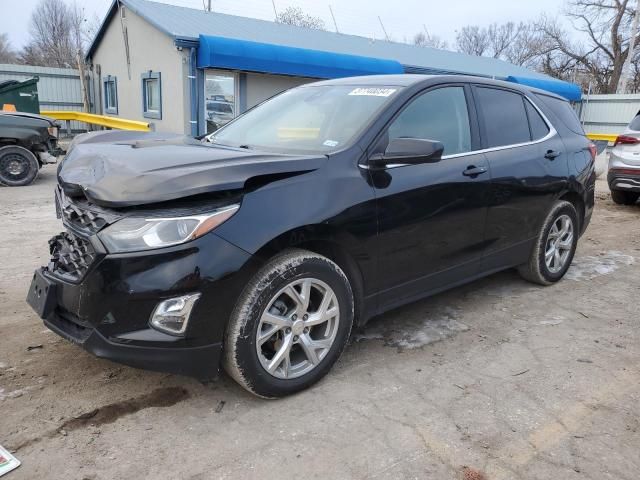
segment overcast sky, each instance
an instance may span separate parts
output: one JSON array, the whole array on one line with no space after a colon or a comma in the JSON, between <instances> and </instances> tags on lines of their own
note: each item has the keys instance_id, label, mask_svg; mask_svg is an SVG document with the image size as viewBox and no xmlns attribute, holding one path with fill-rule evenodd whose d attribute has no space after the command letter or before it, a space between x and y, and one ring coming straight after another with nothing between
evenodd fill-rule
<instances>
[{"instance_id":1,"label":"overcast sky","mask_svg":"<svg viewBox=\"0 0 640 480\"><path fill-rule=\"evenodd\" d=\"M379 38L385 37L377 17L380 16L388 34L396 41L410 40L415 33L426 27L430 33L440 36L451 44L455 38L455 31L466 25L487 25L493 22L524 21L537 18L543 11L553 17L561 11L563 0L514 1L510 0L392 0L275 0L276 9L281 10L291 5L300 6L308 13L323 18L329 30L334 28L328 5L332 6L340 32ZM21 48L28 40L28 29L29 17L39 0L0 0L0 32L6 32L14 48ZM213 9L220 12L272 20L274 16L271 0L212 0ZM85 7L87 19L96 14L103 18L112 0L82 0L77 2ZM203 0L160 0L165 3L198 8L202 8Z\"/></svg>"}]
</instances>

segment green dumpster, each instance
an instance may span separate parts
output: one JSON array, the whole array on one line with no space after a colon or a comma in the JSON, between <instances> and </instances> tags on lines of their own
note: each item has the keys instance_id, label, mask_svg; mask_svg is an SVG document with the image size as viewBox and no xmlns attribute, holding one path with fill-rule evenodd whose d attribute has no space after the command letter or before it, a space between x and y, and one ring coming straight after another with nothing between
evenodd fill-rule
<instances>
[{"instance_id":1,"label":"green dumpster","mask_svg":"<svg viewBox=\"0 0 640 480\"><path fill-rule=\"evenodd\" d=\"M37 85L39 78L35 77L24 81L9 80L0 82L0 110L7 110L40 114L38 92Z\"/></svg>"}]
</instances>

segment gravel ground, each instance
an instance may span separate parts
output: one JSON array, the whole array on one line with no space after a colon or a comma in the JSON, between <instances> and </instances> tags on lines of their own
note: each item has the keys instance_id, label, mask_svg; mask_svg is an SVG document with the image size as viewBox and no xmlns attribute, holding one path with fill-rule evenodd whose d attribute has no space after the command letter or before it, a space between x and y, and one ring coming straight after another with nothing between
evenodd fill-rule
<instances>
[{"instance_id":1,"label":"gravel ground","mask_svg":"<svg viewBox=\"0 0 640 480\"><path fill-rule=\"evenodd\" d=\"M46 166L33 186L0 190L1 228L0 237L0 442L24 463L7 477L12 480L45 478L91 479L328 478L335 479L392 478L489 480L506 479L636 479L640 470L640 344L638 296L640 284L640 205L625 208L611 203L605 182L598 181L597 207L591 226L580 243L576 259L565 280L547 289L526 283L513 272L504 272L389 313L359 332L329 376L309 391L276 402L254 398L224 376L209 385L178 376L141 371L95 358L48 331L24 301L32 270L48 260L47 239L61 229L51 200L56 168Z\"/></svg>"}]
</instances>

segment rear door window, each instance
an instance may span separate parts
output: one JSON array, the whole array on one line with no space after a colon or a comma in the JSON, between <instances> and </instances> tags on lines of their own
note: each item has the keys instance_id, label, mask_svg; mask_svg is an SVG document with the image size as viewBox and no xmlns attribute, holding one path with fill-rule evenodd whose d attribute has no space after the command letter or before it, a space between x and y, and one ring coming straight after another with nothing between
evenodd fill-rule
<instances>
[{"instance_id":1,"label":"rear door window","mask_svg":"<svg viewBox=\"0 0 640 480\"><path fill-rule=\"evenodd\" d=\"M584 135L584 130L574 110L569 102L564 100L546 95L536 93L535 96L541 100L552 111L554 115L558 117L568 129L577 134Z\"/></svg>"},{"instance_id":2,"label":"rear door window","mask_svg":"<svg viewBox=\"0 0 640 480\"><path fill-rule=\"evenodd\" d=\"M549 132L549 128L545 121L535 107L527 100L525 100L525 104L529 121L531 132L531 136L532 140L538 140L545 137Z\"/></svg>"},{"instance_id":3,"label":"rear door window","mask_svg":"<svg viewBox=\"0 0 640 480\"><path fill-rule=\"evenodd\" d=\"M483 87L478 87L476 91L480 115L484 123L487 148L491 148L525 143L531 141L531 135L523 98L520 94L506 90Z\"/></svg>"}]
</instances>

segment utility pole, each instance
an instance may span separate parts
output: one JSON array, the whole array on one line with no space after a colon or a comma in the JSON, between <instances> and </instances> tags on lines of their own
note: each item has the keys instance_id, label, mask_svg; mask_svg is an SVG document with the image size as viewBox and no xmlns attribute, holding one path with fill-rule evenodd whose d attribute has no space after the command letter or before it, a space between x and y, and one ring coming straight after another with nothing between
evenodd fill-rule
<instances>
[{"instance_id":1,"label":"utility pole","mask_svg":"<svg viewBox=\"0 0 640 480\"><path fill-rule=\"evenodd\" d=\"M272 4L274 12L275 17L275 21L278 22L278 14L275 3L275 0L272 0Z\"/></svg>"},{"instance_id":2,"label":"utility pole","mask_svg":"<svg viewBox=\"0 0 640 480\"><path fill-rule=\"evenodd\" d=\"M207 11L210 12L212 11L212 0L208 0L208 4Z\"/></svg>"},{"instance_id":3,"label":"utility pole","mask_svg":"<svg viewBox=\"0 0 640 480\"><path fill-rule=\"evenodd\" d=\"M336 33L340 33L339 32L336 21L334 14L334 13L330 4L328 6L332 17Z\"/></svg>"},{"instance_id":4,"label":"utility pole","mask_svg":"<svg viewBox=\"0 0 640 480\"><path fill-rule=\"evenodd\" d=\"M616 93L623 94L627 93L628 82L631 75L631 64L634 56L636 43L636 38L638 31L638 25L640 18L640 10L638 7L638 2L636 5L629 42L627 57L622 68L620 79L617 88Z\"/></svg>"},{"instance_id":5,"label":"utility pole","mask_svg":"<svg viewBox=\"0 0 640 480\"><path fill-rule=\"evenodd\" d=\"M384 33L386 40L389 41L389 37L382 21L380 16L378 16L378 19Z\"/></svg>"}]
</instances>

